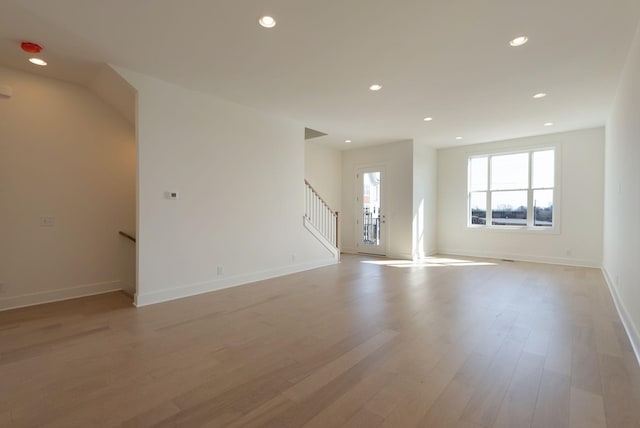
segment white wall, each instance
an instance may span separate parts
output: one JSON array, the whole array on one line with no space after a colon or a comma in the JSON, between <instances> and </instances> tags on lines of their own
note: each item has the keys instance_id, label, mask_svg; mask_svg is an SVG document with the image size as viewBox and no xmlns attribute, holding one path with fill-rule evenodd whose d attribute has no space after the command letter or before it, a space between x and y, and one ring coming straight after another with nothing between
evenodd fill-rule
<instances>
[{"instance_id":1,"label":"white wall","mask_svg":"<svg viewBox=\"0 0 640 428\"><path fill-rule=\"evenodd\" d=\"M304 197L304 126L127 70L117 70L137 91L138 179L138 286L136 305L142 305L187 296L335 262L328 251L303 227ZM179 191L179 200L169 200L164 196L167 191Z\"/></svg>"},{"instance_id":2,"label":"white wall","mask_svg":"<svg viewBox=\"0 0 640 428\"><path fill-rule=\"evenodd\" d=\"M386 172L386 179L383 183L384 199L382 209L386 216L388 247L387 255L391 257L411 259L412 255L413 236L412 232L413 210L413 141L408 141L394 143L371 147L343 151L343 195L341 229L342 233L341 244L342 250L346 252L357 252L356 243L356 210L356 170L361 167L384 165ZM362 213L358 210L358 216Z\"/></svg>"},{"instance_id":3,"label":"white wall","mask_svg":"<svg viewBox=\"0 0 640 428\"><path fill-rule=\"evenodd\" d=\"M606 129L605 160L605 194L604 255L603 265L605 273L628 331L640 358L640 227L637 219L640 212L640 121L638 117L640 106L640 28L631 48L627 63L622 75L613 107Z\"/></svg>"},{"instance_id":4,"label":"white wall","mask_svg":"<svg viewBox=\"0 0 640 428\"><path fill-rule=\"evenodd\" d=\"M413 259L419 259L437 252L437 234L436 230L437 220L437 151L423 142L414 141L413 156L413 245Z\"/></svg>"},{"instance_id":5,"label":"white wall","mask_svg":"<svg viewBox=\"0 0 640 428\"><path fill-rule=\"evenodd\" d=\"M106 64L104 64L96 75L89 84L89 89L93 91L97 96L108 104L122 115L122 117L130 123L132 127L135 127L135 110L136 106L135 99L136 95L135 91L113 68Z\"/></svg>"},{"instance_id":6,"label":"white wall","mask_svg":"<svg viewBox=\"0 0 640 428\"><path fill-rule=\"evenodd\" d=\"M447 149L438 150L438 249L440 253L491 257L599 267L602 261L604 134L604 128L592 129ZM554 144L560 150L561 166L561 178L556 183L561 199L560 206L556 208L556 217L560 222L560 232L556 234L521 231L501 231L467 227L467 164L469 155L500 150L508 151L528 147L544 147Z\"/></svg>"},{"instance_id":7,"label":"white wall","mask_svg":"<svg viewBox=\"0 0 640 428\"><path fill-rule=\"evenodd\" d=\"M23 306L122 288L132 289L134 281L134 245L117 234L120 229L135 234L135 130L115 111L85 88L0 66L0 85L10 86L14 92L12 98L0 97L0 283L0 309ZM40 216L55 217L54 227L40 227Z\"/></svg>"},{"instance_id":8,"label":"white wall","mask_svg":"<svg viewBox=\"0 0 640 428\"><path fill-rule=\"evenodd\" d=\"M332 210L341 212L342 194L342 151L335 148L326 146L312 141L305 141L305 177L319 194L329 205Z\"/></svg>"}]
</instances>

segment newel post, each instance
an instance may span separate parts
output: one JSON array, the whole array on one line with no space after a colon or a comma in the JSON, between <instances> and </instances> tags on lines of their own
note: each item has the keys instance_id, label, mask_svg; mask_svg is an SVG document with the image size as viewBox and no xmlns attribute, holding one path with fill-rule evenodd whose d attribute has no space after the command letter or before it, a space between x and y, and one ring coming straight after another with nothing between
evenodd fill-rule
<instances>
[{"instance_id":1,"label":"newel post","mask_svg":"<svg viewBox=\"0 0 640 428\"><path fill-rule=\"evenodd\" d=\"M339 214L336 210L335 215L335 240L335 246L339 248L338 234L339 228L338 230L339 220Z\"/></svg>"}]
</instances>

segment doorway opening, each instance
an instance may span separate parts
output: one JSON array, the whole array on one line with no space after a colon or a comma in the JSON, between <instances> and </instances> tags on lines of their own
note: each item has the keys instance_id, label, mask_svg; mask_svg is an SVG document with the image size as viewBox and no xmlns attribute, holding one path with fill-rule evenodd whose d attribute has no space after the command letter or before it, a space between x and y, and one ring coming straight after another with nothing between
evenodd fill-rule
<instances>
[{"instance_id":1,"label":"doorway opening","mask_svg":"<svg viewBox=\"0 0 640 428\"><path fill-rule=\"evenodd\" d=\"M385 243L386 229L386 215L383 211L383 178L384 174L382 168L375 168L373 169L365 169L359 170L356 176L357 182L358 194L356 200L356 222L357 240L356 245L358 252L381 255L386 255L386 247Z\"/></svg>"}]
</instances>

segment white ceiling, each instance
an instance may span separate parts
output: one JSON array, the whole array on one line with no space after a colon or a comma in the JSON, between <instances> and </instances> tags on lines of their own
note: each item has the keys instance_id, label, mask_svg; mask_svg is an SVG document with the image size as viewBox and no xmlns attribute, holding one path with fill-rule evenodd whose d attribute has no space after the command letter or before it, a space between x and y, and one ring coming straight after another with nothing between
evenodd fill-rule
<instances>
[{"instance_id":1,"label":"white ceiling","mask_svg":"<svg viewBox=\"0 0 640 428\"><path fill-rule=\"evenodd\" d=\"M604 125L640 15L639 0L216 0L0 0L0 64L89 85L106 62L287 117L329 135L312 140L345 148L415 138L439 147L498 140ZM42 56L50 63L45 69L30 65L18 44L25 39L44 45ZM277 26L269 31L256 24L259 16L269 13L277 19ZM509 46L508 40L523 33L529 36L529 43L516 49ZM384 85L379 93L367 90L372 82ZM533 93L548 92L548 97L534 101ZM433 122L423 122L424 116L433 116ZM554 127L543 127L544 122L554 122Z\"/></svg>"}]
</instances>

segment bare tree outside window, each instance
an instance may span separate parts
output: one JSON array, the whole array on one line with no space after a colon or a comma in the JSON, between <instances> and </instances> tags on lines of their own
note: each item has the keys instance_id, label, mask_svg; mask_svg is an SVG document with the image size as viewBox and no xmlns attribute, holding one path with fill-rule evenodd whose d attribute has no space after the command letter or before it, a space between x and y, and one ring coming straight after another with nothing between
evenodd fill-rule
<instances>
[{"instance_id":1,"label":"bare tree outside window","mask_svg":"<svg viewBox=\"0 0 640 428\"><path fill-rule=\"evenodd\" d=\"M555 149L543 149L516 153L474 156L469 158L468 173L468 213L470 226L488 226L530 228L551 228L554 224L554 217Z\"/></svg>"}]
</instances>

